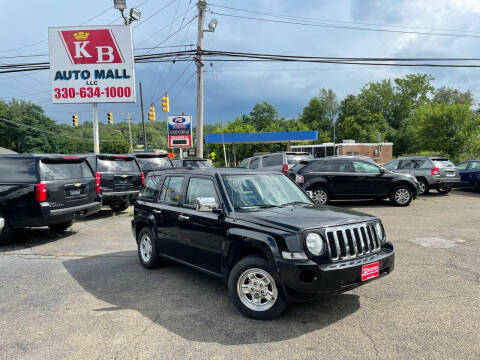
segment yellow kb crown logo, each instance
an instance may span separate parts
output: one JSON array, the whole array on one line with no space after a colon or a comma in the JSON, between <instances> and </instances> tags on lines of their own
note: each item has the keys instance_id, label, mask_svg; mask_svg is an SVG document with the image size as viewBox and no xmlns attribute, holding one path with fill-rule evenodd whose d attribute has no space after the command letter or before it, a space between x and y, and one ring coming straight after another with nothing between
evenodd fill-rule
<instances>
[{"instance_id":1,"label":"yellow kb crown logo","mask_svg":"<svg viewBox=\"0 0 480 360\"><path fill-rule=\"evenodd\" d=\"M73 34L73 35L76 40L87 40L89 36L89 33L87 32L80 31Z\"/></svg>"}]
</instances>

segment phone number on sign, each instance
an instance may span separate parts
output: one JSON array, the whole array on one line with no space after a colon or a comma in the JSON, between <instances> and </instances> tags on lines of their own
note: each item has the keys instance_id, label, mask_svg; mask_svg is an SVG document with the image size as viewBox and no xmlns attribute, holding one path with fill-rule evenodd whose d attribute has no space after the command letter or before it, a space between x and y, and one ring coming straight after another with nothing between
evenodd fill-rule
<instances>
[{"instance_id":1,"label":"phone number on sign","mask_svg":"<svg viewBox=\"0 0 480 360\"><path fill-rule=\"evenodd\" d=\"M116 98L131 97L132 91L130 87L107 87L103 89L99 87L83 87L79 89L73 88L54 88L54 95L55 99L66 98L74 98L78 97L83 98L99 98L103 96L110 98Z\"/></svg>"}]
</instances>

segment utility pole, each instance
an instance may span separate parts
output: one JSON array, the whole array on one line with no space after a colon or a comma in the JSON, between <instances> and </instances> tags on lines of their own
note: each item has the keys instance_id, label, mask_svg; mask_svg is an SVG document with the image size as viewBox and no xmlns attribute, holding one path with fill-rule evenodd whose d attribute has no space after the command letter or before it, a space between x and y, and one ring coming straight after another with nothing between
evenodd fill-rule
<instances>
[{"instance_id":1,"label":"utility pole","mask_svg":"<svg viewBox=\"0 0 480 360\"><path fill-rule=\"evenodd\" d=\"M201 51L203 50L204 21L204 16L207 3L203 0L199 0L197 4L198 16L198 25L197 54L195 61L197 68L197 111L196 109L197 119L196 138L197 144L197 157L203 158L203 67Z\"/></svg>"},{"instance_id":2,"label":"utility pole","mask_svg":"<svg viewBox=\"0 0 480 360\"><path fill-rule=\"evenodd\" d=\"M98 104L94 102L93 104L92 102L93 123L93 133L94 149L94 153L98 153L100 152L99 143L99 137L98 118Z\"/></svg>"},{"instance_id":3,"label":"utility pole","mask_svg":"<svg viewBox=\"0 0 480 360\"><path fill-rule=\"evenodd\" d=\"M144 151L147 151L147 142L146 131L144 115L143 92L142 94L142 83L140 82L139 81L140 98L141 106L142 124L143 129L144 147Z\"/></svg>"},{"instance_id":4,"label":"utility pole","mask_svg":"<svg viewBox=\"0 0 480 360\"><path fill-rule=\"evenodd\" d=\"M130 147L130 153L133 153L133 142L132 138L131 123L131 115L129 111L127 114L127 115L128 127L129 131Z\"/></svg>"}]
</instances>

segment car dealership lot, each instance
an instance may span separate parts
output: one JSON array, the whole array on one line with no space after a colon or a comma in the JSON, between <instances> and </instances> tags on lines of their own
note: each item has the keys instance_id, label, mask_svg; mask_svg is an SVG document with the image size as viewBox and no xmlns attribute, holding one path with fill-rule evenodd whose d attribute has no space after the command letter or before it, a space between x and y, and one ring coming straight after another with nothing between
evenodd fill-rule
<instances>
[{"instance_id":1,"label":"car dealership lot","mask_svg":"<svg viewBox=\"0 0 480 360\"><path fill-rule=\"evenodd\" d=\"M334 205L361 210L378 216L382 219L389 239L396 246L396 267L392 274L352 291L314 302L294 306L282 317L273 321L257 321L245 318L237 312L228 299L226 291L220 282L182 266L172 265L152 271L145 270L138 261L128 213L113 217L107 210L74 224L72 230L55 238L46 230L24 231L20 243L0 249L0 358L121 358L161 358L230 359L234 358L289 359L385 358L476 359L480 358L480 337L477 332L480 321L480 193L454 191L447 196L432 194L418 199L406 208L393 207L387 202L357 201L339 202Z\"/></svg>"}]
</instances>

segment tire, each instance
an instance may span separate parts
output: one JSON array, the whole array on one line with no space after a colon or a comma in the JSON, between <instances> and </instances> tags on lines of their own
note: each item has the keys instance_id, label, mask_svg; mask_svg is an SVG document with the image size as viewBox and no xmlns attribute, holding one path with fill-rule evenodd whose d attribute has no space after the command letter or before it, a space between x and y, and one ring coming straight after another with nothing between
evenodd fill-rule
<instances>
[{"instance_id":1,"label":"tire","mask_svg":"<svg viewBox=\"0 0 480 360\"><path fill-rule=\"evenodd\" d=\"M438 191L440 194L445 195L449 193L452 189L451 188L448 188L444 189L438 189Z\"/></svg>"},{"instance_id":2,"label":"tire","mask_svg":"<svg viewBox=\"0 0 480 360\"><path fill-rule=\"evenodd\" d=\"M418 179L419 185L420 183L419 195L426 195L429 193L430 189L430 187L427 181L428 180L422 179Z\"/></svg>"},{"instance_id":3,"label":"tire","mask_svg":"<svg viewBox=\"0 0 480 360\"><path fill-rule=\"evenodd\" d=\"M137 237L137 246L139 259L141 263L144 267L148 269L152 269L156 268L161 265L161 259L158 253L157 248L156 242L152 232L150 228L144 227L140 232Z\"/></svg>"},{"instance_id":4,"label":"tire","mask_svg":"<svg viewBox=\"0 0 480 360\"><path fill-rule=\"evenodd\" d=\"M13 242L15 238L15 232L9 225L6 219L4 219L4 226L0 232L0 245L5 245L9 244Z\"/></svg>"},{"instance_id":5,"label":"tire","mask_svg":"<svg viewBox=\"0 0 480 360\"><path fill-rule=\"evenodd\" d=\"M129 206L129 202L125 202L127 203L124 203L116 205L110 205L111 210L114 212L120 212L126 210Z\"/></svg>"},{"instance_id":6,"label":"tire","mask_svg":"<svg viewBox=\"0 0 480 360\"><path fill-rule=\"evenodd\" d=\"M228 284L228 290L230 299L240 313L247 317L259 320L271 320L280 316L288 307L281 290L277 285L271 268L266 260L260 257L252 255L241 259L232 269L229 275ZM241 291L243 285L247 294ZM253 299L260 299L255 305ZM266 296L262 297L261 291L264 291ZM265 299L268 295L272 299Z\"/></svg>"},{"instance_id":7,"label":"tire","mask_svg":"<svg viewBox=\"0 0 480 360\"><path fill-rule=\"evenodd\" d=\"M396 206L402 207L407 206L410 204L413 199L413 197L412 192L408 186L403 185L399 185L393 189L390 198L391 202Z\"/></svg>"},{"instance_id":8,"label":"tire","mask_svg":"<svg viewBox=\"0 0 480 360\"><path fill-rule=\"evenodd\" d=\"M312 199L316 205L325 205L329 203L330 199L330 195L327 189L323 187L317 187L313 189L312 190Z\"/></svg>"},{"instance_id":9,"label":"tire","mask_svg":"<svg viewBox=\"0 0 480 360\"><path fill-rule=\"evenodd\" d=\"M49 228L51 232L56 233L60 233L66 230L70 227L72 226L74 220L72 218L71 220L64 222L56 224L50 225Z\"/></svg>"}]
</instances>

